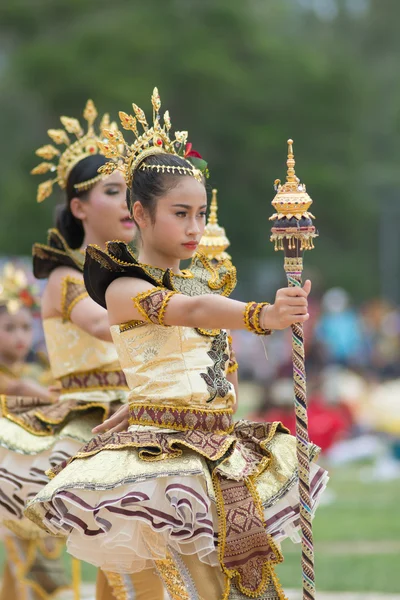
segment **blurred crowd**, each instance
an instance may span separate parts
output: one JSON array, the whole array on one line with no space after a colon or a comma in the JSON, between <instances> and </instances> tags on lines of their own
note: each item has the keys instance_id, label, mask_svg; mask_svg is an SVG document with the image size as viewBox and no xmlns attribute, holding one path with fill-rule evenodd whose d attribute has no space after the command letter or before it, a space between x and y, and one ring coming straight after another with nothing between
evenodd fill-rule
<instances>
[{"instance_id":1,"label":"blurred crowd","mask_svg":"<svg viewBox=\"0 0 400 600\"><path fill-rule=\"evenodd\" d=\"M305 327L305 341L310 439L320 446L327 460L336 465L352 461L372 459L374 463L373 477L389 478L400 477L400 309L376 298L360 306L354 306L347 292L339 287L328 290L319 300L311 300L310 318ZM241 331L234 333L234 344L240 367L240 378L242 390L240 415L259 420L281 420L294 434L295 430L291 352L291 331L277 332L265 339Z\"/></svg>"}]
</instances>

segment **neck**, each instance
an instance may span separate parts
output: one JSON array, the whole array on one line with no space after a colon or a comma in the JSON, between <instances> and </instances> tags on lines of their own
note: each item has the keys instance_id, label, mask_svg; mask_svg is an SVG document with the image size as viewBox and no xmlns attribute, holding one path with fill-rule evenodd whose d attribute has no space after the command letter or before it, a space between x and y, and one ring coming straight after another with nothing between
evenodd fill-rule
<instances>
[{"instance_id":1,"label":"neck","mask_svg":"<svg viewBox=\"0 0 400 600\"><path fill-rule=\"evenodd\" d=\"M152 248L146 248L141 247L138 256L138 261L144 264L146 264L163 269L164 270L171 269L175 273L180 273L180 260L176 258L165 255Z\"/></svg>"},{"instance_id":2,"label":"neck","mask_svg":"<svg viewBox=\"0 0 400 600\"><path fill-rule=\"evenodd\" d=\"M82 243L81 250L84 251L88 245L96 245L100 247L100 248L104 248L107 240L105 240L101 236L97 236L95 232L87 232L86 230L85 234L84 239Z\"/></svg>"}]
</instances>

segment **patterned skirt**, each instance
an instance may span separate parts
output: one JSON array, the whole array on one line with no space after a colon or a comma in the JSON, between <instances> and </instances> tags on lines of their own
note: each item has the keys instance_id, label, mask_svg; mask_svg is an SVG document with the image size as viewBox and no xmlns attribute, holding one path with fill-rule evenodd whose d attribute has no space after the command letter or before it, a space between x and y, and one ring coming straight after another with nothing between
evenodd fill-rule
<instances>
[{"instance_id":1,"label":"patterned skirt","mask_svg":"<svg viewBox=\"0 0 400 600\"><path fill-rule=\"evenodd\" d=\"M25 538L32 538L38 536L37 528L30 527L23 515L25 504L37 494L49 480L45 472L76 454L79 448L93 437L91 429L100 423L119 407L126 396L126 391L99 391L93 392L81 392L78 397L61 400L53 404L46 403L36 398L1 396L0 441L0 523Z\"/></svg>"},{"instance_id":2,"label":"patterned skirt","mask_svg":"<svg viewBox=\"0 0 400 600\"><path fill-rule=\"evenodd\" d=\"M146 425L131 425L127 432L100 435L94 438L73 457L51 470L52 479L29 504L26 515L49 533L67 536L67 548L71 554L106 570L129 573L147 568L156 560L165 558L169 552L198 556L204 563L221 566L224 572L246 596L256 597L274 583L273 565L282 561L279 542L288 537L298 541L299 515L298 479L295 440L280 423L257 423L240 420L227 433L203 431L199 428L181 431ZM312 509L314 513L328 478L325 470L311 463L311 483ZM312 445L309 450L314 459L318 453L318 448Z\"/></svg>"}]
</instances>

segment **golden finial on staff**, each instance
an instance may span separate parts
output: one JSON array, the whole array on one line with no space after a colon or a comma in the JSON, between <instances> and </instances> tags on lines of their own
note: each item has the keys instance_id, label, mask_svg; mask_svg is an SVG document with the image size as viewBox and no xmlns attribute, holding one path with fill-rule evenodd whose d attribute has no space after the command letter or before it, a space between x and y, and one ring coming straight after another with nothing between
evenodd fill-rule
<instances>
[{"instance_id":1,"label":"golden finial on staff","mask_svg":"<svg viewBox=\"0 0 400 600\"><path fill-rule=\"evenodd\" d=\"M293 151L293 140L289 139L287 143L288 143L288 151L287 168L288 166L287 175L287 181L290 182L296 182L295 170L294 169L295 163Z\"/></svg>"},{"instance_id":2,"label":"golden finial on staff","mask_svg":"<svg viewBox=\"0 0 400 600\"><path fill-rule=\"evenodd\" d=\"M208 221L206 226L198 248L198 251L206 255L211 260L219 261L228 259L229 261L231 259L230 255L224 251L229 247L230 243L226 235L224 228L218 224L217 211L218 211L217 196L217 189L213 189Z\"/></svg>"},{"instance_id":3,"label":"golden finial on staff","mask_svg":"<svg viewBox=\"0 0 400 600\"><path fill-rule=\"evenodd\" d=\"M272 230L271 241L275 242L275 250L284 250L286 244L289 250L293 250L298 246L298 251L300 252L314 248L313 242L313 238L318 235L311 221L316 217L308 210L312 203L312 200L306 191L306 187L295 174L295 162L293 150L293 140L289 139L288 144L287 171L287 180L283 185L278 178L274 183L274 187L277 192L272 204L276 212L269 219L275 221Z\"/></svg>"}]
</instances>

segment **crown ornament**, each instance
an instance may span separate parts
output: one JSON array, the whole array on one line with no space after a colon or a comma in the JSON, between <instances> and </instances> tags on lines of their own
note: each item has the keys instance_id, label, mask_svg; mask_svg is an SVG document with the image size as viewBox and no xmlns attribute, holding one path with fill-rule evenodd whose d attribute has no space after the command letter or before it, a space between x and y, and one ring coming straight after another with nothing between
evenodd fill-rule
<instances>
[{"instance_id":1,"label":"crown ornament","mask_svg":"<svg viewBox=\"0 0 400 600\"><path fill-rule=\"evenodd\" d=\"M134 116L123 112L119 112L122 128L128 131L132 131L136 139L130 146L125 140L121 132L105 128L104 135L108 140L100 143L101 152L108 158L112 160L99 168L99 173L110 175L114 170L119 169L123 174L129 189L133 180L134 174L137 169L146 170L154 170L158 172L193 176L199 181L203 181L203 173L206 169L207 164L201 157L197 159L199 165L193 164L197 161L185 153L188 136L188 131L176 131L173 138L171 132L171 122L169 111L164 112L162 118L160 113L161 101L158 90L155 86L151 98L151 102L153 110L153 122L151 127L148 123L144 111L134 103L132 104ZM154 156L160 154L170 154L182 157L186 160L187 166L146 165L144 161L150 156Z\"/></svg>"},{"instance_id":2,"label":"crown ornament","mask_svg":"<svg viewBox=\"0 0 400 600\"><path fill-rule=\"evenodd\" d=\"M271 240L275 245L275 250L283 250L286 242L289 250L294 250L299 242L301 251L314 248L313 239L319 235L311 221L316 217L309 211L312 201L306 190L305 184L301 183L295 172L295 161L293 151L293 140L289 139L288 144L287 173L286 182L282 184L279 179L275 180L274 185L276 194L272 202L275 212L269 219L275 222L272 228Z\"/></svg>"},{"instance_id":3,"label":"crown ornament","mask_svg":"<svg viewBox=\"0 0 400 600\"><path fill-rule=\"evenodd\" d=\"M28 279L24 270L16 267L11 263L6 263L0 278L0 306L5 306L10 314L14 314L24 307L33 310L39 310L39 293L36 286L28 283Z\"/></svg>"},{"instance_id":4,"label":"crown ornament","mask_svg":"<svg viewBox=\"0 0 400 600\"><path fill-rule=\"evenodd\" d=\"M101 152L100 148L101 136L96 134L94 127L94 123L98 115L94 102L89 99L86 104L83 114L84 119L87 123L87 133L84 132L78 119L63 116L59 118L65 129L49 129L47 133L55 145L66 145L66 149L62 151L52 144L45 145L36 150L36 155L45 160L32 170L31 174L36 175L48 173L53 173L57 176L38 185L37 201L41 202L51 195L55 182L63 189L66 188L68 177L71 171L76 164L87 157ZM106 112L100 123L100 133L105 128L115 131L116 127L112 125L108 114ZM86 189L101 179L100 175L89 182L83 182L74 187L79 191ZM71 135L75 137L71 139Z\"/></svg>"},{"instance_id":5,"label":"crown ornament","mask_svg":"<svg viewBox=\"0 0 400 600\"><path fill-rule=\"evenodd\" d=\"M223 227L219 225L217 217L218 206L217 201L217 189L213 189L208 221L198 247L198 251L204 254L211 260L221 261L222 260L231 260L230 256L226 251L230 244Z\"/></svg>"}]
</instances>

